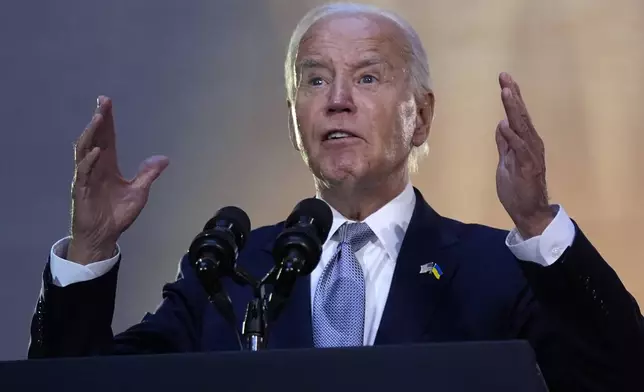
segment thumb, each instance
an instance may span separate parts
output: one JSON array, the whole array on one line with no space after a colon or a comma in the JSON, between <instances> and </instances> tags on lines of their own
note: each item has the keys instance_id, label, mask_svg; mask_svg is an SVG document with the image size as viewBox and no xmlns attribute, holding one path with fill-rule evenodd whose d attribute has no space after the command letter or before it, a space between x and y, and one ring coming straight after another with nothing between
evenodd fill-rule
<instances>
[{"instance_id":1,"label":"thumb","mask_svg":"<svg viewBox=\"0 0 644 392\"><path fill-rule=\"evenodd\" d=\"M133 181L133 186L142 189L149 189L152 184L169 164L169 159L165 156L153 156L146 159L140 166L137 174Z\"/></svg>"},{"instance_id":2,"label":"thumb","mask_svg":"<svg viewBox=\"0 0 644 392\"><path fill-rule=\"evenodd\" d=\"M501 158L508 152L509 146L507 141L503 135L501 129L502 125L508 120L502 120L497 126L496 130L495 135L496 142L499 155L499 159L503 159Z\"/></svg>"}]
</instances>

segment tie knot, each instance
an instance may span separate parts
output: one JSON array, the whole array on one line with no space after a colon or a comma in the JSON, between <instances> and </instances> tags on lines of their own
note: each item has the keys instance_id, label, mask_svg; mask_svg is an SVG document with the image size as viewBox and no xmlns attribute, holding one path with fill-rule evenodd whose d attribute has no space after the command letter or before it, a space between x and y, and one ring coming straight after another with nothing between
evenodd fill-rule
<instances>
[{"instance_id":1,"label":"tie knot","mask_svg":"<svg viewBox=\"0 0 644 392\"><path fill-rule=\"evenodd\" d=\"M363 222L359 223L346 223L342 225L339 229L339 233L341 241L349 244L354 252L356 252L366 245L374 235L373 231L370 228L366 223Z\"/></svg>"}]
</instances>

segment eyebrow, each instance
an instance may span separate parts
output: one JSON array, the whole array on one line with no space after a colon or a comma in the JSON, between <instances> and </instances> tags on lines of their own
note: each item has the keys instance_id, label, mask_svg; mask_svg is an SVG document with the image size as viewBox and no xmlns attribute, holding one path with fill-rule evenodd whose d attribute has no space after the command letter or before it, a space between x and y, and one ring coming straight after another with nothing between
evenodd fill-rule
<instances>
[{"instance_id":1,"label":"eyebrow","mask_svg":"<svg viewBox=\"0 0 644 392\"><path fill-rule=\"evenodd\" d=\"M375 65L383 65L389 68L392 68L391 64L385 59L379 56L375 56L373 57L369 57L362 60L358 62L355 66L356 70L357 69L363 68Z\"/></svg>"},{"instance_id":2,"label":"eyebrow","mask_svg":"<svg viewBox=\"0 0 644 392\"><path fill-rule=\"evenodd\" d=\"M302 70L316 68L328 68L328 66L321 61L314 59L312 59L308 58L310 59L305 59L300 62L297 64L297 68Z\"/></svg>"},{"instance_id":3,"label":"eyebrow","mask_svg":"<svg viewBox=\"0 0 644 392\"><path fill-rule=\"evenodd\" d=\"M394 67L386 60L379 56L373 56L361 60L352 66L355 69L359 69L375 65L383 65L390 69ZM308 59L304 59L297 64L297 69L301 71L308 69L323 68L329 69L330 68L325 61L309 58Z\"/></svg>"}]
</instances>

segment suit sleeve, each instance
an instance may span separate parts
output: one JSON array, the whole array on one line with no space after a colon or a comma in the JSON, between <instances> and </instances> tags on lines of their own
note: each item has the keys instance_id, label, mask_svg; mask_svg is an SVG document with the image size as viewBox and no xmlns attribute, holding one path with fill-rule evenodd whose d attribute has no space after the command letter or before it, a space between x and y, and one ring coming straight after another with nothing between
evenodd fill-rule
<instances>
[{"instance_id":1,"label":"suit sleeve","mask_svg":"<svg viewBox=\"0 0 644 392\"><path fill-rule=\"evenodd\" d=\"M45 267L40 294L32 320L28 354L28 358L40 358L129 354L163 353L192 351L197 347L200 333L203 314L208 299L200 284L193 281L197 279L188 265L187 258L184 257L180 264L178 279L163 286L163 300L154 313L148 313L141 322L114 336L111 326L113 316L120 260L112 269L105 274L92 280L80 282L61 287L53 284L49 262Z\"/></svg>"},{"instance_id":2,"label":"suit sleeve","mask_svg":"<svg viewBox=\"0 0 644 392\"><path fill-rule=\"evenodd\" d=\"M615 272L606 262L586 237L574 220L575 239L554 264L546 267L530 262L520 262L521 267L534 297L522 305L521 336L531 341L545 376L550 378L555 385L577 388L582 385L587 390L631 390L636 383L641 383L641 371L644 367L644 320L637 302L624 286Z\"/></svg>"}]
</instances>

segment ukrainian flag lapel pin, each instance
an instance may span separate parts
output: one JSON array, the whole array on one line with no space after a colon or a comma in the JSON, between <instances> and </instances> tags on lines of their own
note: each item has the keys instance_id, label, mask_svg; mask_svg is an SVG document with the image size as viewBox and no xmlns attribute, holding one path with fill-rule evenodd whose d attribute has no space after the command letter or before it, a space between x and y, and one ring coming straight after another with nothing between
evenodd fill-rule
<instances>
[{"instance_id":1,"label":"ukrainian flag lapel pin","mask_svg":"<svg viewBox=\"0 0 644 392\"><path fill-rule=\"evenodd\" d=\"M439 265L433 262L432 262L421 265L420 270L420 274L431 273L436 279L440 279L443 273L442 270Z\"/></svg>"}]
</instances>

